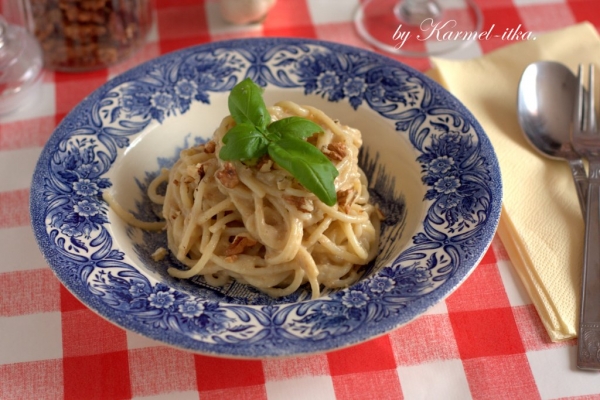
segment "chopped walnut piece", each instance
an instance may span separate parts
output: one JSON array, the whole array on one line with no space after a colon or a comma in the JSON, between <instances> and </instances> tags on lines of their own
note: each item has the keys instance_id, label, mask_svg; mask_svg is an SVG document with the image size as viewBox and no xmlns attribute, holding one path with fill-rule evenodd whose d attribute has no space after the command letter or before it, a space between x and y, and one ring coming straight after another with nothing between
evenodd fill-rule
<instances>
[{"instance_id":1,"label":"chopped walnut piece","mask_svg":"<svg viewBox=\"0 0 600 400\"><path fill-rule=\"evenodd\" d=\"M184 182L189 183L187 179L192 179L192 181L201 181L205 174L203 164L198 163L195 165L188 165L186 170L188 177L184 178Z\"/></svg>"},{"instance_id":2,"label":"chopped walnut piece","mask_svg":"<svg viewBox=\"0 0 600 400\"><path fill-rule=\"evenodd\" d=\"M323 153L330 159L333 161L341 161L347 154L347 149L345 143L341 142L334 143L330 143L325 150L323 148Z\"/></svg>"},{"instance_id":3,"label":"chopped walnut piece","mask_svg":"<svg viewBox=\"0 0 600 400\"><path fill-rule=\"evenodd\" d=\"M312 202L310 202L304 197L295 196L291 195L285 195L281 197L285 200L285 201L294 206L300 211L304 213L309 213L313 211L314 207L312 206Z\"/></svg>"},{"instance_id":4,"label":"chopped walnut piece","mask_svg":"<svg viewBox=\"0 0 600 400\"><path fill-rule=\"evenodd\" d=\"M196 164L197 170L199 176L199 180L201 180L203 179L205 175L205 171L204 166L203 164Z\"/></svg>"},{"instance_id":5,"label":"chopped walnut piece","mask_svg":"<svg viewBox=\"0 0 600 400\"><path fill-rule=\"evenodd\" d=\"M269 160L261 166L259 170L261 172L269 172L271 169L273 165L273 161L271 160Z\"/></svg>"},{"instance_id":6,"label":"chopped walnut piece","mask_svg":"<svg viewBox=\"0 0 600 400\"><path fill-rule=\"evenodd\" d=\"M257 241L254 239L246 236L238 235L234 239L230 245L225 251L225 256L235 256L239 254L243 253L246 247L251 247L257 244Z\"/></svg>"},{"instance_id":7,"label":"chopped walnut piece","mask_svg":"<svg viewBox=\"0 0 600 400\"><path fill-rule=\"evenodd\" d=\"M167 254L167 250L163 247L159 247L152 253L151 258L155 261L160 261L164 259L164 258Z\"/></svg>"},{"instance_id":8,"label":"chopped walnut piece","mask_svg":"<svg viewBox=\"0 0 600 400\"><path fill-rule=\"evenodd\" d=\"M204 152L207 153L211 154L215 152L216 146L215 142L211 140L212 141L208 141L204 146Z\"/></svg>"},{"instance_id":9,"label":"chopped walnut piece","mask_svg":"<svg viewBox=\"0 0 600 400\"><path fill-rule=\"evenodd\" d=\"M181 211L177 210L175 210L171 215L171 219L175 220L176 219L181 215Z\"/></svg>"},{"instance_id":10,"label":"chopped walnut piece","mask_svg":"<svg viewBox=\"0 0 600 400\"><path fill-rule=\"evenodd\" d=\"M261 172L266 172L270 171L273 164L273 163L272 159L267 155L263 155L258 161L256 165L257 170Z\"/></svg>"},{"instance_id":11,"label":"chopped walnut piece","mask_svg":"<svg viewBox=\"0 0 600 400\"><path fill-rule=\"evenodd\" d=\"M350 188L345 190L339 191L337 193L337 200L338 204L343 210L346 214L349 212L352 205L358 194L354 189Z\"/></svg>"},{"instance_id":12,"label":"chopped walnut piece","mask_svg":"<svg viewBox=\"0 0 600 400\"><path fill-rule=\"evenodd\" d=\"M234 188L240 181L235 168L231 162L226 162L223 167L223 169L217 172L216 175L217 179L227 188Z\"/></svg>"}]
</instances>

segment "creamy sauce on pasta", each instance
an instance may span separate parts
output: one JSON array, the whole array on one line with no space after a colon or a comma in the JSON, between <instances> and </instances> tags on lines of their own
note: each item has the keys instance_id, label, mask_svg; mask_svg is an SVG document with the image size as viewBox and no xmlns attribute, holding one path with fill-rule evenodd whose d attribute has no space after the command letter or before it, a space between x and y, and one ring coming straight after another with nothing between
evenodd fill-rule
<instances>
[{"instance_id":1,"label":"creamy sauce on pasta","mask_svg":"<svg viewBox=\"0 0 600 400\"><path fill-rule=\"evenodd\" d=\"M179 159L170 170L165 170L149 185L148 194L152 201L163 205L163 216L166 223L149 223L136 220L109 197L105 197L115 212L132 225L145 229L166 229L169 250L187 269L169 268L168 272L175 277L185 279L201 274L210 285L221 286L233 279L253 286L274 297L288 296L308 281L314 298L319 297L322 288L344 288L359 279L359 267L366 264L376 256L379 241L380 215L374 206L369 203L368 183L363 172L358 166L358 154L362 141L360 131L333 120L318 109L286 101L269 108L272 121L292 116L304 117L320 125L324 133L315 134L309 141L326 154L340 172L335 181L338 203L329 207L299 184L290 174L267 158L250 167L239 161L225 162L218 157L223 137L235 123L231 117L225 117L210 143L181 151ZM166 195L157 194L157 187L167 181Z\"/></svg>"}]
</instances>

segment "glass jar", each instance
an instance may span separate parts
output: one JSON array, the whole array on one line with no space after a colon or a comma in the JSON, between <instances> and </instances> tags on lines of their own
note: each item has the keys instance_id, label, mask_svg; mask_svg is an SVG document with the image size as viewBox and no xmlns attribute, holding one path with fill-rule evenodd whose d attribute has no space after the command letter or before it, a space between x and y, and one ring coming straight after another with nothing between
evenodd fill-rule
<instances>
[{"instance_id":1,"label":"glass jar","mask_svg":"<svg viewBox=\"0 0 600 400\"><path fill-rule=\"evenodd\" d=\"M44 55L45 66L51 69L70 72L86 71L103 68L117 63L130 56L144 44L152 23L152 0L22 0L26 16L25 25L34 33L41 45Z\"/></svg>"},{"instance_id":2,"label":"glass jar","mask_svg":"<svg viewBox=\"0 0 600 400\"><path fill-rule=\"evenodd\" d=\"M4 18L0 15L0 115L7 114L28 103L34 101L42 80L42 52L37 42L30 33L22 27L7 23Z\"/></svg>"}]
</instances>

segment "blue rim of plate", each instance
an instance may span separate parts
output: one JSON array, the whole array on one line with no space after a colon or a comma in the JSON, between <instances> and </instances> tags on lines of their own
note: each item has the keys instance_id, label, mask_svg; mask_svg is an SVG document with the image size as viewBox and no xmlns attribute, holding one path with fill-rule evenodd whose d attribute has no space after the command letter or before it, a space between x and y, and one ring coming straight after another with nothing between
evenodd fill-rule
<instances>
[{"instance_id":1,"label":"blue rim of plate","mask_svg":"<svg viewBox=\"0 0 600 400\"><path fill-rule=\"evenodd\" d=\"M32 225L42 254L61 282L85 305L118 326L177 347L215 356L253 358L309 354L341 348L379 336L410 321L450 294L473 271L493 239L501 211L502 186L498 162L490 141L469 111L445 89L418 71L389 58L361 49L324 41L289 38L256 38L217 42L188 48L153 59L112 79L88 96L63 119L44 147L33 176L30 203ZM112 184L105 176L124 147L151 122L162 123L165 118L187 112L192 101L209 103L212 92L225 92L248 75L260 84L284 88L303 88L306 94L316 94L329 101L349 103L353 108L370 107L382 117L395 121L396 131L408 137L420 156L416 159L423 167L422 180L427 189L424 200L429 206L422 230L411 238L411 244L391 264L346 289L336 291L314 301L265 305L231 304L200 299L152 280L124 261L124 254L115 246L107 229L106 206L100 199L100 193ZM409 85L420 90L410 95ZM460 176L451 175L459 169Z\"/></svg>"}]
</instances>

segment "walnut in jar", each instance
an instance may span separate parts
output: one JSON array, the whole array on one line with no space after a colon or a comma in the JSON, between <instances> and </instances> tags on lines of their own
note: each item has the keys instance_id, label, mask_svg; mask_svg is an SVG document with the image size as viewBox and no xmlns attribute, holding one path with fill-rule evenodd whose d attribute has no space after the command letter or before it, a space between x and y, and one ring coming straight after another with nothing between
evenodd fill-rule
<instances>
[{"instance_id":1,"label":"walnut in jar","mask_svg":"<svg viewBox=\"0 0 600 400\"><path fill-rule=\"evenodd\" d=\"M45 63L48 68L64 71L81 71L99 69L117 63L131 55L144 44L146 36L152 23L152 0L22 0L30 2L34 33L40 42L44 53Z\"/></svg>"}]
</instances>

